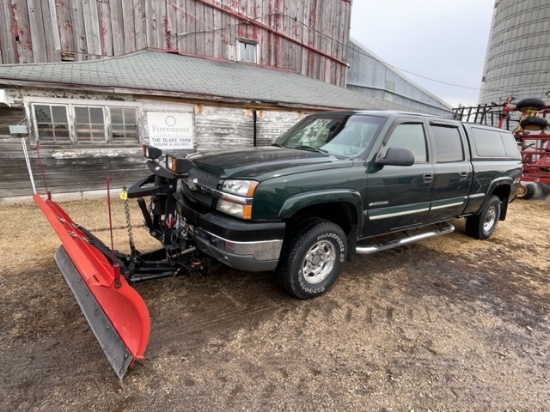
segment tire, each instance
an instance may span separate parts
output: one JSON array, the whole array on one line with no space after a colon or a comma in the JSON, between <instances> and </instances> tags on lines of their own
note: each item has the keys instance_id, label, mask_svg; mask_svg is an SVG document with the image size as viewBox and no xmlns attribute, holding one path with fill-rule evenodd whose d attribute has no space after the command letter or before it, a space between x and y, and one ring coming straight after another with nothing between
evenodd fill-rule
<instances>
[{"instance_id":1,"label":"tire","mask_svg":"<svg viewBox=\"0 0 550 412\"><path fill-rule=\"evenodd\" d=\"M517 110L523 113L533 111L539 111L545 108L545 103L543 100L535 98L525 98L527 99L523 99L516 103L516 110Z\"/></svg>"},{"instance_id":2,"label":"tire","mask_svg":"<svg viewBox=\"0 0 550 412\"><path fill-rule=\"evenodd\" d=\"M477 239L486 239L490 237L495 230L500 217L501 207L501 202L500 198L496 196L491 196L484 206L480 214L467 217L465 229L467 235Z\"/></svg>"},{"instance_id":3,"label":"tire","mask_svg":"<svg viewBox=\"0 0 550 412\"><path fill-rule=\"evenodd\" d=\"M528 200L534 197L536 193L536 186L532 183L526 183L528 184L522 183L521 186L523 186L525 189L525 193L521 198L525 200Z\"/></svg>"},{"instance_id":4,"label":"tire","mask_svg":"<svg viewBox=\"0 0 550 412\"><path fill-rule=\"evenodd\" d=\"M520 121L520 126L524 129L530 131L537 131L544 130L548 125L548 121L545 119L541 117L527 117Z\"/></svg>"},{"instance_id":5,"label":"tire","mask_svg":"<svg viewBox=\"0 0 550 412\"><path fill-rule=\"evenodd\" d=\"M523 184L519 184L517 191L517 198L520 199L524 199L524 198L527 193L527 187Z\"/></svg>"},{"instance_id":6,"label":"tire","mask_svg":"<svg viewBox=\"0 0 550 412\"><path fill-rule=\"evenodd\" d=\"M309 299L321 295L330 289L341 273L347 254L347 244L346 235L340 227L332 222L321 219L314 219L304 222L294 235L286 240L276 274L278 282L290 294L299 299Z\"/></svg>"},{"instance_id":7,"label":"tire","mask_svg":"<svg viewBox=\"0 0 550 412\"><path fill-rule=\"evenodd\" d=\"M545 197L549 195L550 195L550 186L544 183L540 183L539 185L541 189L541 194Z\"/></svg>"}]
</instances>

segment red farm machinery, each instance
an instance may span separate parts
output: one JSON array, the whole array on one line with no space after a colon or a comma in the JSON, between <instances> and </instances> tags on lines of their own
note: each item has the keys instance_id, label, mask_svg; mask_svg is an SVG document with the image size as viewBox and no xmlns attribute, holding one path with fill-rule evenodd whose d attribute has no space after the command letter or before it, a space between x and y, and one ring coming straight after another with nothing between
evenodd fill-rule
<instances>
[{"instance_id":1,"label":"red farm machinery","mask_svg":"<svg viewBox=\"0 0 550 412\"><path fill-rule=\"evenodd\" d=\"M514 97L509 97L501 105L494 103L468 107L460 107L452 110L455 119L494 126L511 130L515 137L522 155L523 169L520 186L518 190L518 198L529 199L538 194L547 197L550 193L550 131L547 117L550 112L550 105L537 98L524 98L513 105Z\"/></svg>"}]
</instances>

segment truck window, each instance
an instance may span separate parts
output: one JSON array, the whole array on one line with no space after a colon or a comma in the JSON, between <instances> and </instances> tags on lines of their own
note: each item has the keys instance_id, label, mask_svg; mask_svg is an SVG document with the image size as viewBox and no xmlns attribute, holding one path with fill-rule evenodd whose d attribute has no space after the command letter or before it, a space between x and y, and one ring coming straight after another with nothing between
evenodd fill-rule
<instances>
[{"instance_id":1,"label":"truck window","mask_svg":"<svg viewBox=\"0 0 550 412\"><path fill-rule=\"evenodd\" d=\"M400 148L408 148L414 153L415 159L415 163L422 162L427 162L427 147L424 129L422 124L418 123L406 123L397 125L391 134L385 146L387 148L393 147Z\"/></svg>"},{"instance_id":2,"label":"truck window","mask_svg":"<svg viewBox=\"0 0 550 412\"><path fill-rule=\"evenodd\" d=\"M475 127L472 127L472 132L476 154L481 157L507 157L505 148L499 130L492 130Z\"/></svg>"},{"instance_id":3,"label":"truck window","mask_svg":"<svg viewBox=\"0 0 550 412\"><path fill-rule=\"evenodd\" d=\"M509 132L505 132L501 131L500 134L504 145L506 156L514 158L521 158L521 154L519 150L518 144L515 139L513 135Z\"/></svg>"},{"instance_id":4,"label":"truck window","mask_svg":"<svg viewBox=\"0 0 550 412\"><path fill-rule=\"evenodd\" d=\"M434 150L435 152L434 157L436 163L456 162L464 160L464 152L462 139L458 127L448 126L432 125L431 129L434 141Z\"/></svg>"}]
</instances>

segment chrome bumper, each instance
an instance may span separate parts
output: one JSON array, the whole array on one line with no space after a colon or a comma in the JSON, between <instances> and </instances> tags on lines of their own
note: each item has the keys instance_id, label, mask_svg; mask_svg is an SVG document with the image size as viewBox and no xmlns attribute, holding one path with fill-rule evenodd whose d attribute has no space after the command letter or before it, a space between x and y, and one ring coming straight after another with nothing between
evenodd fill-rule
<instances>
[{"instance_id":1,"label":"chrome bumper","mask_svg":"<svg viewBox=\"0 0 550 412\"><path fill-rule=\"evenodd\" d=\"M201 228L195 228L195 241L199 249L219 261L235 269L254 272L263 271L271 271L276 269L283 242L282 238L262 241L244 242L232 241L213 234Z\"/></svg>"}]
</instances>

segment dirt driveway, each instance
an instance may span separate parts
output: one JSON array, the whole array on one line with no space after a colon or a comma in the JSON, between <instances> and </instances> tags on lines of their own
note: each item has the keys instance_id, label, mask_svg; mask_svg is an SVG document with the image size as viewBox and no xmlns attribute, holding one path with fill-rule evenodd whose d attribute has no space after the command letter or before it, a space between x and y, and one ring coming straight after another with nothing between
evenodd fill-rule
<instances>
[{"instance_id":1,"label":"dirt driveway","mask_svg":"<svg viewBox=\"0 0 550 412\"><path fill-rule=\"evenodd\" d=\"M90 410L113 411L222 411L245 410L257 411L484 410L547 410L550 400L550 200L514 201L507 221L501 223L490 241L478 241L465 237L461 220L453 234L347 262L344 273L331 293L310 301L296 301L277 289L271 276L224 270L210 276L196 277L183 276L139 284L135 287L147 302L151 316L152 333L145 360L133 367L121 383L110 367L52 257L59 241L37 209L32 204L0 205L0 288L0 411L79 411ZM83 201L63 204L75 220L105 236L104 202ZM122 249L125 235L123 214L115 214L116 246ZM137 245L149 237L144 232Z\"/></svg>"}]
</instances>

